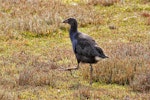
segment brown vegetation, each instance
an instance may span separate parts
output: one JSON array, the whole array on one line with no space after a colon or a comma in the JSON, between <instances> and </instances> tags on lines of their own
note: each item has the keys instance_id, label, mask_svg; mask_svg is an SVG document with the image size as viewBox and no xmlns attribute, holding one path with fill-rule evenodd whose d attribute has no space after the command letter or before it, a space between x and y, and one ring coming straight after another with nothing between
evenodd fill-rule
<instances>
[{"instance_id":1,"label":"brown vegetation","mask_svg":"<svg viewBox=\"0 0 150 100\"><path fill-rule=\"evenodd\" d=\"M119 0L89 0L89 4L96 5L97 5L110 6L114 4L115 3L117 3L121 1Z\"/></svg>"},{"instance_id":2,"label":"brown vegetation","mask_svg":"<svg viewBox=\"0 0 150 100\"><path fill-rule=\"evenodd\" d=\"M101 100L120 99L118 100L127 99L139 100L138 99L148 100L150 96L149 93L150 79L149 75L150 65L149 61L150 57L150 36L149 31L150 27L149 6L147 6L148 2L143 5L143 1L135 0L127 0L124 5L120 4L120 0L110 0L112 3L103 2L106 0L89 0L89 2L77 0L62 0L64 1L56 0L1 0L0 3L0 72L0 99L5 100L32 99L36 100L43 99L49 100L50 99L55 100L68 99L66 100L75 99L103 99ZM76 65L75 57L72 50L70 41L68 37L68 27L61 23L63 19L69 18L67 17L75 17L79 23L79 30L92 36L104 50L109 57L109 59L104 60L94 65L93 86L89 86L89 65L81 64L80 70L72 71L72 77L70 73L57 70L62 67L72 67ZM113 25L117 27L114 30L110 29L109 25ZM114 6L107 6L112 4Z\"/></svg>"}]
</instances>

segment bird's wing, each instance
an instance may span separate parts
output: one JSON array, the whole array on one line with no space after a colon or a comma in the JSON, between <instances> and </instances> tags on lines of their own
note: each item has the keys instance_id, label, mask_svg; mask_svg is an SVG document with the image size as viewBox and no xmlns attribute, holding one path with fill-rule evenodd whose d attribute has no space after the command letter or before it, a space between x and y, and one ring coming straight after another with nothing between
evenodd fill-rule
<instances>
[{"instance_id":1,"label":"bird's wing","mask_svg":"<svg viewBox=\"0 0 150 100\"><path fill-rule=\"evenodd\" d=\"M78 38L77 43L75 47L75 53L85 56L99 56L99 52L97 51L95 47L96 43L91 41L92 40L90 40L83 38Z\"/></svg>"},{"instance_id":2,"label":"bird's wing","mask_svg":"<svg viewBox=\"0 0 150 100\"><path fill-rule=\"evenodd\" d=\"M86 34L82 33L79 32L78 34L78 38L81 39L86 39L86 40L91 42L89 43L96 44L95 40L93 38Z\"/></svg>"}]
</instances>

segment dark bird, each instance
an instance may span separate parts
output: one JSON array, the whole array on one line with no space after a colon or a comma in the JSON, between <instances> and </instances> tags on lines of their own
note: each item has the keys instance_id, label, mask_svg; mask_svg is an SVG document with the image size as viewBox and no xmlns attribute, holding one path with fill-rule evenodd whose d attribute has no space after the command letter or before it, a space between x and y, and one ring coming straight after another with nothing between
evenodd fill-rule
<instances>
[{"instance_id":1,"label":"dark bird","mask_svg":"<svg viewBox=\"0 0 150 100\"><path fill-rule=\"evenodd\" d=\"M91 64L90 65L90 84L92 84L92 70L93 72L92 64L96 63L101 59L108 58L104 53L102 49L99 47L98 46L96 42L91 38L93 37L91 37L86 34L82 33L78 31L78 24L75 18L69 18L65 20L64 19L63 23L68 23L71 27L69 33L73 48L73 50L75 54L77 61L78 64L77 67L71 68L66 68L65 70L71 71L72 70L77 70L79 67L80 62L87 63Z\"/></svg>"}]
</instances>

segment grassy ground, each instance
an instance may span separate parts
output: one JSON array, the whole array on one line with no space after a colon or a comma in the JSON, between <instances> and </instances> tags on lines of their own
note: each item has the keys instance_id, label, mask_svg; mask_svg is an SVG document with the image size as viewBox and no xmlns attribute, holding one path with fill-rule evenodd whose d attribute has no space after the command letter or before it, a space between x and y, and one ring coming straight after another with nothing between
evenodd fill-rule
<instances>
[{"instance_id":1,"label":"grassy ground","mask_svg":"<svg viewBox=\"0 0 150 100\"><path fill-rule=\"evenodd\" d=\"M8 0L0 0L0 99L5 100L51 100L86 100L84 99L96 100L150 100L150 94L149 92L150 88L150 47L150 4L149 0L127 0L123 3L118 0L114 0L114 3L101 2L97 0L65 0L61 1L57 0L53 1L49 0ZM94 65L94 73L93 80L94 82L92 86L89 85L89 66L86 64L81 64L80 69L71 73L58 70L61 67L72 67L76 65L76 61L72 49L68 33L69 25L62 24L62 21L69 17L75 17L79 22L79 30L88 34L94 38L98 42L99 46L103 48L105 52L110 58L102 61Z\"/></svg>"}]
</instances>

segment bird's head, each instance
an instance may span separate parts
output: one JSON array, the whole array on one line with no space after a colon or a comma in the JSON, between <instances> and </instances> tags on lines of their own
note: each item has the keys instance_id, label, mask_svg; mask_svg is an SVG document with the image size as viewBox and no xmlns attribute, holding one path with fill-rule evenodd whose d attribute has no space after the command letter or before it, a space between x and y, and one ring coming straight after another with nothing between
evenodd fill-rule
<instances>
[{"instance_id":1,"label":"bird's head","mask_svg":"<svg viewBox=\"0 0 150 100\"><path fill-rule=\"evenodd\" d=\"M69 18L65 20L64 19L63 23L67 23L71 25L72 26L77 25L77 22L75 18Z\"/></svg>"}]
</instances>

